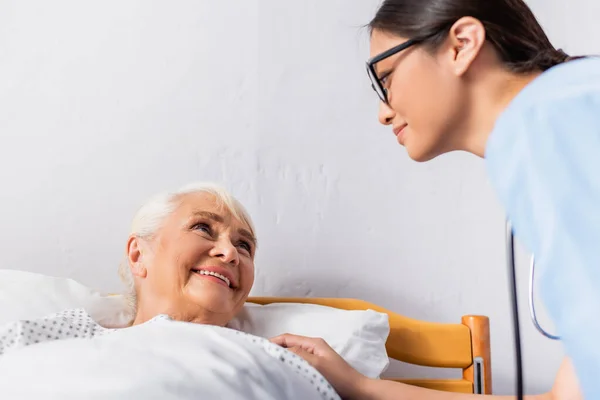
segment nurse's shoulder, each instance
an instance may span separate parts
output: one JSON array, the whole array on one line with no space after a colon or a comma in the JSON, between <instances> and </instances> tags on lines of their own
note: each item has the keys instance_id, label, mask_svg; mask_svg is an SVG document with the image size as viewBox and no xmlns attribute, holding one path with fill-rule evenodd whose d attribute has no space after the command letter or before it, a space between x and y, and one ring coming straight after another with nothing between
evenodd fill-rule
<instances>
[{"instance_id":1,"label":"nurse's shoulder","mask_svg":"<svg viewBox=\"0 0 600 400\"><path fill-rule=\"evenodd\" d=\"M524 108L540 109L542 107L552 107L557 104L562 104L566 101L589 100L590 96L595 97L600 96L600 57L590 57L574 58L555 66L544 72L523 89L507 109L508 113Z\"/></svg>"},{"instance_id":2,"label":"nurse's shoulder","mask_svg":"<svg viewBox=\"0 0 600 400\"><path fill-rule=\"evenodd\" d=\"M536 143L547 146L555 138L561 138L573 132L578 132L580 140L572 145L580 147L585 146L586 140L591 139L590 135L595 136L600 127L600 57L581 57L559 64L543 72L520 91L499 116L486 145L486 161L493 171L496 165L501 169L501 165L519 155L519 149L529 147Z\"/></svg>"}]
</instances>

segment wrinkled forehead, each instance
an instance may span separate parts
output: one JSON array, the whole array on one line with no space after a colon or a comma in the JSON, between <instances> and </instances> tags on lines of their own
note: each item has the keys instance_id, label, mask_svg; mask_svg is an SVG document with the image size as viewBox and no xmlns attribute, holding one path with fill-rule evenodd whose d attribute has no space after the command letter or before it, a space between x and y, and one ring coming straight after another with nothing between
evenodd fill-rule
<instances>
[{"instance_id":1,"label":"wrinkled forehead","mask_svg":"<svg viewBox=\"0 0 600 400\"><path fill-rule=\"evenodd\" d=\"M189 219L199 214L213 215L218 216L223 220L222 222L226 224L242 224L242 222L233 217L227 206L219 199L215 196L209 193L199 192L201 193L191 193L180 195L176 202L176 207L172 215L176 219Z\"/></svg>"},{"instance_id":2,"label":"wrinkled forehead","mask_svg":"<svg viewBox=\"0 0 600 400\"><path fill-rule=\"evenodd\" d=\"M176 208L169 218L172 223L180 225L201 218L210 220L230 227L232 230L241 231L247 236L251 236L253 241L256 241L251 228L246 222L236 217L225 203L221 199L210 193L200 192L198 193L190 193L182 195L177 199Z\"/></svg>"}]
</instances>

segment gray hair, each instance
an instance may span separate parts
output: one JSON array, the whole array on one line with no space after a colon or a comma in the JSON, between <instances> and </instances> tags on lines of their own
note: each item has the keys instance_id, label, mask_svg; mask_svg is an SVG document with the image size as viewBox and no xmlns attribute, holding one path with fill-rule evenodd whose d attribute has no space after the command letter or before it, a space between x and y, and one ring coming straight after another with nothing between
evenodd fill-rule
<instances>
[{"instance_id":1,"label":"gray hair","mask_svg":"<svg viewBox=\"0 0 600 400\"><path fill-rule=\"evenodd\" d=\"M252 234L255 235L255 229L252 221L244 206L225 189L217 184L209 182L200 182L187 185L175 191L162 193L152 197L136 212L130 230L130 234L145 239L152 239L164 222L176 209L182 196L197 193L207 193L213 195L222 206L233 216L248 225ZM135 314L137 299L133 276L126 256L119 265L119 275L126 287L126 298L131 312Z\"/></svg>"}]
</instances>

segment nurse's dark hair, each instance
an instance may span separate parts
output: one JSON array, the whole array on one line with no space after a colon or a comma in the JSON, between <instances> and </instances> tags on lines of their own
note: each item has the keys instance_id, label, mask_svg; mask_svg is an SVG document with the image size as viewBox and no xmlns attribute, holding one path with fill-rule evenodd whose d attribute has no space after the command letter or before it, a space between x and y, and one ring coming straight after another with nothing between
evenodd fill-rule
<instances>
[{"instance_id":1,"label":"nurse's dark hair","mask_svg":"<svg viewBox=\"0 0 600 400\"><path fill-rule=\"evenodd\" d=\"M493 45L506 68L517 73L526 73L539 70L544 71L569 59L568 55L553 46L531 10L522 0L384 0L373 19L369 24L370 31L378 30L406 38L429 38L422 44L433 51L442 44L453 24L461 18L467 16L479 19L486 31L486 40Z\"/></svg>"}]
</instances>

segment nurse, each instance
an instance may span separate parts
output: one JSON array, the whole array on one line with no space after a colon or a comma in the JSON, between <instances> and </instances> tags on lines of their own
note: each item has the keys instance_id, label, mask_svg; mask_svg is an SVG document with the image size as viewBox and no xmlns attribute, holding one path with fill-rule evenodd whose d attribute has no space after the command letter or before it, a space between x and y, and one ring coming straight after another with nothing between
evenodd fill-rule
<instances>
[{"instance_id":1,"label":"nurse","mask_svg":"<svg viewBox=\"0 0 600 400\"><path fill-rule=\"evenodd\" d=\"M512 225L517 239L536 256L542 299L561 338L567 356L560 368L551 392L536 397L600 399L600 59L591 57L571 58L553 46L531 11L522 0L385 0L370 23L371 58L367 63L367 72L380 101L379 122L388 126L413 160L424 162L451 151L467 151L484 159L490 179ZM473 395L438 392L389 381L367 379L352 369L322 340L284 334L273 341L298 353L318 369L335 387L342 397L352 399L466 399Z\"/></svg>"}]
</instances>

